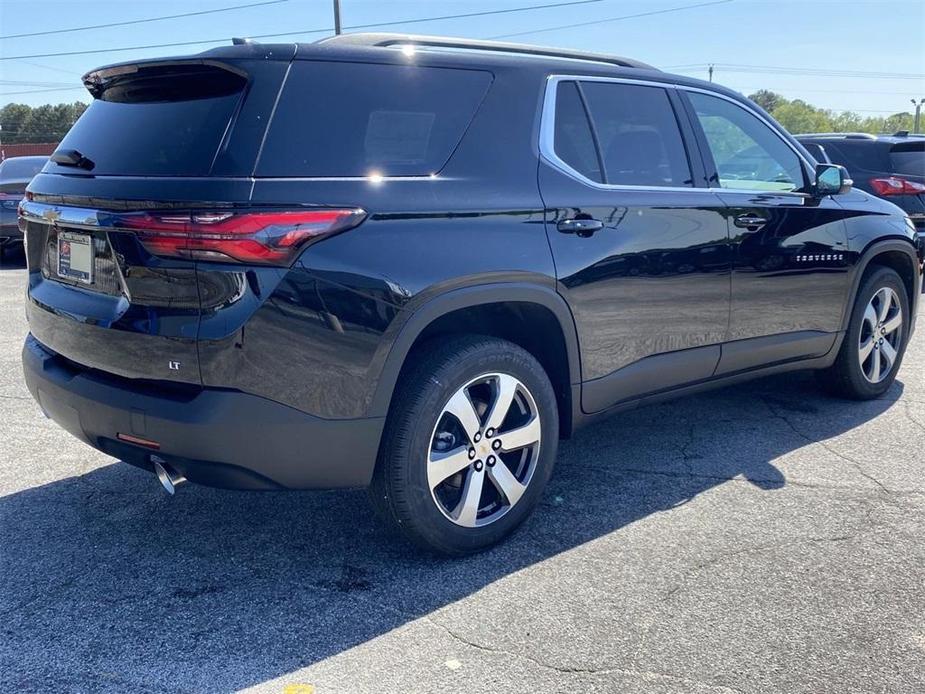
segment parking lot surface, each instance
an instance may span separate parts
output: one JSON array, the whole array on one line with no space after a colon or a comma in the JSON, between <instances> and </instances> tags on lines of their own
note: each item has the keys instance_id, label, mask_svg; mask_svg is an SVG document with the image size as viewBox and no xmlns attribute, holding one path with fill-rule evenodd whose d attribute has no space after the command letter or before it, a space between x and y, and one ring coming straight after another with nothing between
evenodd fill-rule
<instances>
[{"instance_id":1,"label":"parking lot surface","mask_svg":"<svg viewBox=\"0 0 925 694\"><path fill-rule=\"evenodd\" d=\"M44 418L22 383L19 352L27 329L23 314L24 269L6 265L0 276L0 691L285 691L286 685L313 685L318 694L330 692L923 692L925 684L925 326L916 334L894 388L882 399L864 403L839 401L818 393L811 375L788 375L629 412L563 443L553 479L537 512L510 541L477 557L449 561L421 554L385 532L371 513L363 492L241 493L186 486L170 499L151 475L96 453Z\"/></svg>"}]
</instances>

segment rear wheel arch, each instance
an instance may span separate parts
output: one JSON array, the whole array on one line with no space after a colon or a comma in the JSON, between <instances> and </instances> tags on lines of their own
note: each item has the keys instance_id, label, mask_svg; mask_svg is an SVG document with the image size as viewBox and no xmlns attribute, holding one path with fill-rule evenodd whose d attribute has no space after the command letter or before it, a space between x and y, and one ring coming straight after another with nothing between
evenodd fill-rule
<instances>
[{"instance_id":1,"label":"rear wheel arch","mask_svg":"<svg viewBox=\"0 0 925 694\"><path fill-rule=\"evenodd\" d=\"M580 361L577 334L572 314L564 299L551 288L523 283L500 283L457 289L433 298L413 312L400 328L385 358L375 390L372 394L369 411L371 415L380 416L387 414L402 372L417 349L429 342L456 334L467 335L478 334L507 340L523 348L540 362L554 386L559 409L561 436L568 437L572 427L573 387L580 383Z\"/></svg>"}]
</instances>

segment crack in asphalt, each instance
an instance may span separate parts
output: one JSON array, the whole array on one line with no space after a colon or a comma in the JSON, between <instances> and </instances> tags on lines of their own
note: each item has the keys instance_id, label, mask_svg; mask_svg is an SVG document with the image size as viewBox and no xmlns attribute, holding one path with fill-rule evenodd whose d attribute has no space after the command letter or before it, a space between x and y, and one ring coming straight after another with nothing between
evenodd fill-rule
<instances>
[{"instance_id":1,"label":"crack in asphalt","mask_svg":"<svg viewBox=\"0 0 925 694\"><path fill-rule=\"evenodd\" d=\"M836 450L822 440L816 439L806 434L802 431L774 406L766 396L761 396L760 399L763 402L774 417L779 419L783 422L796 434L811 444L817 444L832 454L850 464L864 477L872 482L886 494L890 495L898 491L889 488L864 469L859 462L848 456Z\"/></svg>"},{"instance_id":2,"label":"crack in asphalt","mask_svg":"<svg viewBox=\"0 0 925 694\"><path fill-rule=\"evenodd\" d=\"M757 483L776 483L780 480L766 478L737 476L711 475L706 473L663 471L647 469L619 467L611 468L582 464L581 469L594 471L620 474L661 476L665 477L713 480L741 484L748 484L753 486ZM864 493L875 491L868 487L849 485L833 485L796 481L788 478L784 485L808 489L835 491L848 491ZM925 489L904 489L902 490L891 490L891 495L896 496L918 495L925 493Z\"/></svg>"},{"instance_id":3,"label":"crack in asphalt","mask_svg":"<svg viewBox=\"0 0 925 694\"><path fill-rule=\"evenodd\" d=\"M845 534L826 537L815 537L799 539L789 542L773 542L729 551L718 554L698 563L684 571L678 584L667 591L663 597L662 602L669 601L685 588L691 579L703 571L717 566L743 555L763 552L767 550L789 548L805 544L832 543L852 540L865 533Z\"/></svg>"},{"instance_id":4,"label":"crack in asphalt","mask_svg":"<svg viewBox=\"0 0 925 694\"><path fill-rule=\"evenodd\" d=\"M648 681L666 681L671 683L697 687L721 694L744 694L742 690L722 685L716 685L676 675L647 670L631 669L609 666L600 668L560 666L547 663L527 653L513 651L506 649L486 646L466 638L438 620L429 615L424 615L423 620L438 628L455 640L467 646L483 652L523 659L542 669L549 670L564 675L584 675L597 676L611 674L617 674L639 678Z\"/></svg>"}]
</instances>

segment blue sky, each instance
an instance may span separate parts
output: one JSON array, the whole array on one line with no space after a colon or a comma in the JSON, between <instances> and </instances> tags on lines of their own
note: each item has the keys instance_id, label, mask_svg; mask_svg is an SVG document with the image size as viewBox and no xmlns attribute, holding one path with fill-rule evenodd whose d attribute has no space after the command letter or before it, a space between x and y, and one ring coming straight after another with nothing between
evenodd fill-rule
<instances>
[{"instance_id":1,"label":"blue sky","mask_svg":"<svg viewBox=\"0 0 925 694\"><path fill-rule=\"evenodd\" d=\"M671 71L706 77L706 63L717 64L714 80L745 93L764 87L830 109L857 111L865 115L881 115L911 109L910 98L925 98L925 3L920 0L738 0L639 17L617 18L701 4L710 0L597 0L574 6L392 26L381 30L486 38L521 33L507 40L615 53L634 57ZM144 57L193 53L220 44L214 43L80 55L12 58L20 56L321 29L262 41L312 41L332 32L332 0L290 0L219 13L117 27L29 37L0 39L0 105L13 101L35 105L88 98L78 86L80 74L99 65ZM141 19L250 4L265 0L0 0L0 36ZM548 4L563 0L341 0L344 26ZM840 76L792 73L792 69L843 72Z\"/></svg>"}]
</instances>

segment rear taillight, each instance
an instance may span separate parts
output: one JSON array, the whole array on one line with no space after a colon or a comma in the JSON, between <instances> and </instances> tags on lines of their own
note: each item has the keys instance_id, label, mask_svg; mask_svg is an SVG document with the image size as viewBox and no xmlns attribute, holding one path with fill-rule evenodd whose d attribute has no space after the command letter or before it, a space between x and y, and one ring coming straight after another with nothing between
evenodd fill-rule
<instances>
[{"instance_id":1,"label":"rear taillight","mask_svg":"<svg viewBox=\"0 0 925 694\"><path fill-rule=\"evenodd\" d=\"M299 250L309 242L357 226L367 215L362 209L324 209L293 211L249 211L143 212L115 214L111 221L111 227L133 231L147 250L153 255L164 257L178 257L220 262L235 262L274 265L289 265Z\"/></svg>"},{"instance_id":2,"label":"rear taillight","mask_svg":"<svg viewBox=\"0 0 925 694\"><path fill-rule=\"evenodd\" d=\"M871 179L870 183L878 195L882 196L901 195L912 195L925 193L925 185L896 176Z\"/></svg>"},{"instance_id":3,"label":"rear taillight","mask_svg":"<svg viewBox=\"0 0 925 694\"><path fill-rule=\"evenodd\" d=\"M0 193L0 205L3 209L16 210L20 201L23 199L23 193Z\"/></svg>"}]
</instances>

